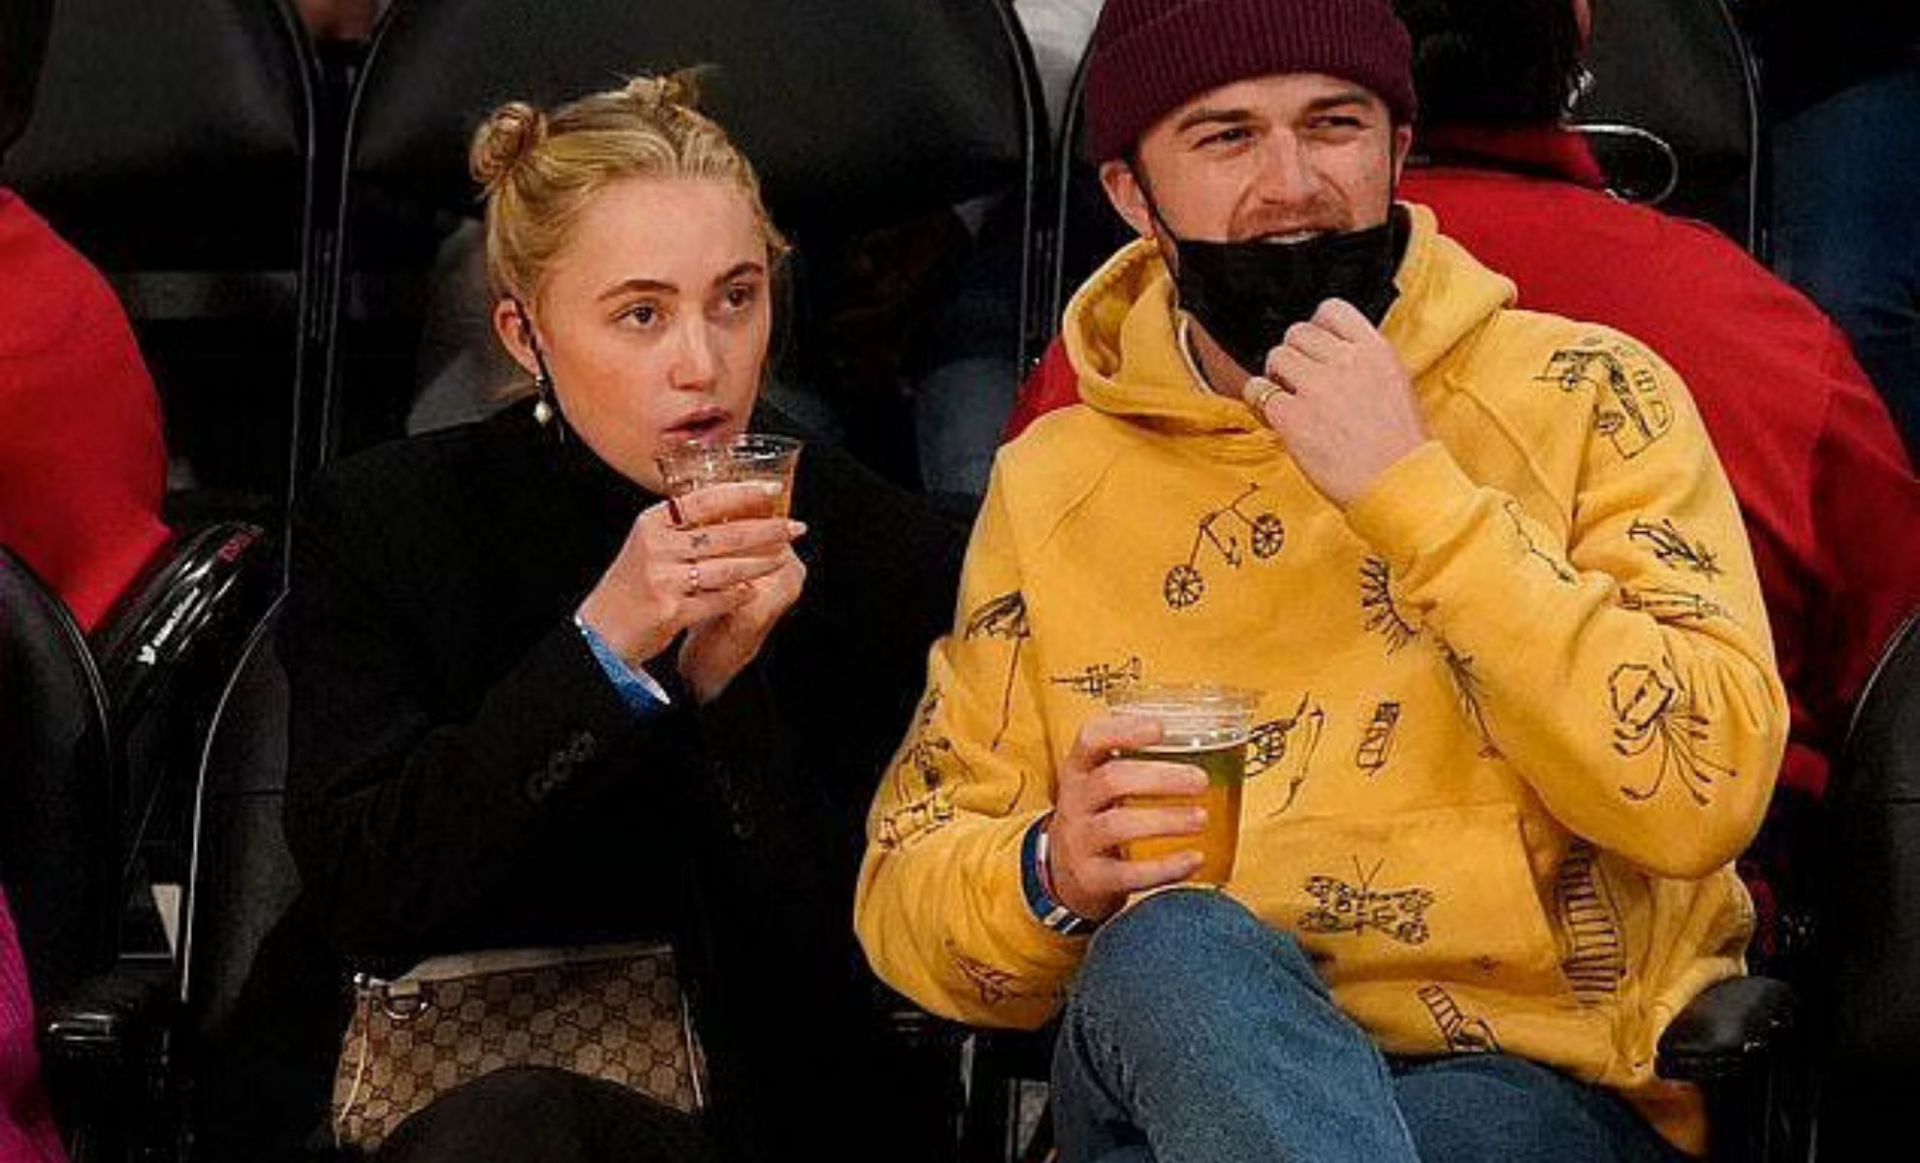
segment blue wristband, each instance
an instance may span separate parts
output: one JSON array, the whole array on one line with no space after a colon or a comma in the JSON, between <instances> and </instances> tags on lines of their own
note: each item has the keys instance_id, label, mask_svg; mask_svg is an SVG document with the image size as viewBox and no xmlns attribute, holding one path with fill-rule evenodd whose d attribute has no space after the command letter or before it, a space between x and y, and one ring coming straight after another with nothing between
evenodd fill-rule
<instances>
[{"instance_id":1,"label":"blue wristband","mask_svg":"<svg viewBox=\"0 0 1920 1163\"><path fill-rule=\"evenodd\" d=\"M1045 927L1064 936L1079 936L1089 934L1098 927L1099 922L1076 913L1051 897L1047 890L1045 871L1048 841L1046 826L1051 817L1049 812L1030 826L1023 839L1021 858L1023 891L1032 914Z\"/></svg>"}]
</instances>

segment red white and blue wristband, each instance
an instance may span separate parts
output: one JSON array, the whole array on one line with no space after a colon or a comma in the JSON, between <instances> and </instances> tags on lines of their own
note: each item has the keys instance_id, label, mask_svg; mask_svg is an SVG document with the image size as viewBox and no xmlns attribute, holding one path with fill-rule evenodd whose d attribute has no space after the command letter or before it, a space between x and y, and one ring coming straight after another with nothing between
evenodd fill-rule
<instances>
[{"instance_id":1,"label":"red white and blue wristband","mask_svg":"<svg viewBox=\"0 0 1920 1163\"><path fill-rule=\"evenodd\" d=\"M1064 936L1081 936L1090 934L1098 927L1099 922L1076 913L1052 897L1047 826L1052 816L1049 812L1031 825L1024 836L1021 857L1023 891L1031 912L1043 927Z\"/></svg>"}]
</instances>

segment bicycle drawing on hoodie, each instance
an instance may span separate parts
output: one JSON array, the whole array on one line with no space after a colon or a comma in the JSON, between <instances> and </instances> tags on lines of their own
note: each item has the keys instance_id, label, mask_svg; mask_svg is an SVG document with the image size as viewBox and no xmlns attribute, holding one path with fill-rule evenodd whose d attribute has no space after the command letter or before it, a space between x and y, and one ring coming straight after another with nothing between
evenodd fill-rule
<instances>
[{"instance_id":1,"label":"bicycle drawing on hoodie","mask_svg":"<svg viewBox=\"0 0 1920 1163\"><path fill-rule=\"evenodd\" d=\"M1275 513L1248 513L1241 508L1261 487L1255 482L1226 506L1206 513L1198 523L1193 543L1185 561L1170 568L1163 581L1163 597L1170 609L1181 610L1196 606L1205 597L1207 582L1200 568L1203 551L1209 549L1230 568L1239 569L1250 557L1263 561L1276 557L1284 547L1286 533L1283 520Z\"/></svg>"}]
</instances>

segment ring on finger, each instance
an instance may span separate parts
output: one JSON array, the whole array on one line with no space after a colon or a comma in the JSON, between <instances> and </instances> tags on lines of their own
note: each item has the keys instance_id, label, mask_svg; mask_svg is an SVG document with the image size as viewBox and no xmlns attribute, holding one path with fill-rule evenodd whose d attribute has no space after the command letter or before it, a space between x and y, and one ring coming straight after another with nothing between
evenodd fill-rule
<instances>
[{"instance_id":1,"label":"ring on finger","mask_svg":"<svg viewBox=\"0 0 1920 1163\"><path fill-rule=\"evenodd\" d=\"M696 594L701 591L702 587L699 564L691 563L688 567L686 579L686 593L690 596Z\"/></svg>"},{"instance_id":2,"label":"ring on finger","mask_svg":"<svg viewBox=\"0 0 1920 1163\"><path fill-rule=\"evenodd\" d=\"M1284 390L1277 384L1264 378L1256 378L1249 381L1243 393L1246 401L1256 413L1264 413L1266 405L1272 397Z\"/></svg>"}]
</instances>

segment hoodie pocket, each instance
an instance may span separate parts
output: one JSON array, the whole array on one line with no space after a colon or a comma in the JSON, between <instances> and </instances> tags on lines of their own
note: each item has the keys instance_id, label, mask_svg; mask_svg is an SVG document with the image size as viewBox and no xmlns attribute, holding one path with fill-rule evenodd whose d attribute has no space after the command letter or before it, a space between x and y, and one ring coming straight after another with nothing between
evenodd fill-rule
<instances>
[{"instance_id":1,"label":"hoodie pocket","mask_svg":"<svg viewBox=\"0 0 1920 1163\"><path fill-rule=\"evenodd\" d=\"M1559 948L1524 844L1518 811L1513 804L1501 803L1360 817L1304 819L1259 827L1244 834L1230 892L1271 924L1296 935L1331 984L1365 980L1452 980L1529 993L1564 993Z\"/></svg>"}]
</instances>

